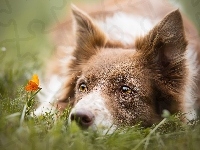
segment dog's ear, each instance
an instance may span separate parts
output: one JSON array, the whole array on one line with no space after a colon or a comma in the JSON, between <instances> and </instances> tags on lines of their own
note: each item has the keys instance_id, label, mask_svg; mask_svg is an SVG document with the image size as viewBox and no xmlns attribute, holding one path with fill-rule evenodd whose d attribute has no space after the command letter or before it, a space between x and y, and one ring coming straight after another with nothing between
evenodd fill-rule
<instances>
[{"instance_id":1,"label":"dog's ear","mask_svg":"<svg viewBox=\"0 0 200 150\"><path fill-rule=\"evenodd\" d=\"M74 54L78 62L81 61L81 62L86 61L88 60L90 56L94 55L102 46L103 48L105 44L107 39L106 36L95 23L87 14L76 7L77 6L72 5L72 9L73 15L75 19L76 25L76 48Z\"/></svg>"},{"instance_id":2,"label":"dog's ear","mask_svg":"<svg viewBox=\"0 0 200 150\"><path fill-rule=\"evenodd\" d=\"M150 69L152 74L151 77L154 82L153 83L159 94L157 102L159 107L158 112L162 113L162 109L168 109L172 113L177 112L180 108L181 103L183 100L183 95L185 88L185 83L187 79L187 74L188 74L186 65L185 54L187 43L185 36L182 18L179 9L170 13L159 23L145 36L141 38L136 41L136 47L138 54L140 58L144 63L144 65Z\"/></svg>"},{"instance_id":3,"label":"dog's ear","mask_svg":"<svg viewBox=\"0 0 200 150\"><path fill-rule=\"evenodd\" d=\"M175 61L179 61L181 60L179 59L184 57L184 53L186 49L187 43L185 37L183 23L181 15L179 11L180 10L176 10L167 15L163 20L159 23L143 38L138 39L136 42L136 49L140 52L141 52L143 56L147 58L151 63L155 63L160 65L160 66L164 68L166 67Z\"/></svg>"}]
</instances>

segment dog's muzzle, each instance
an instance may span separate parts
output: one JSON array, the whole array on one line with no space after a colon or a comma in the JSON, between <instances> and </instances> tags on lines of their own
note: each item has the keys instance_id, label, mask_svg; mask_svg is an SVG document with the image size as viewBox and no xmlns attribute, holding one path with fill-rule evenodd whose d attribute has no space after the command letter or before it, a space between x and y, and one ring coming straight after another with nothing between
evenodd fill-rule
<instances>
[{"instance_id":1,"label":"dog's muzzle","mask_svg":"<svg viewBox=\"0 0 200 150\"><path fill-rule=\"evenodd\" d=\"M78 126L82 129L87 129L94 123L95 117L93 113L88 110L83 109L79 109L71 113L69 117L70 117L69 120L70 118L70 122L75 121Z\"/></svg>"}]
</instances>

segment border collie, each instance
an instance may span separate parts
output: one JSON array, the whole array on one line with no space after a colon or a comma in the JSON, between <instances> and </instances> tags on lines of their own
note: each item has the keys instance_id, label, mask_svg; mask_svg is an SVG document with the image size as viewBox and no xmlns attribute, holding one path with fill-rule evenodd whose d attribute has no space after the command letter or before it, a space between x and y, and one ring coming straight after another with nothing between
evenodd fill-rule
<instances>
[{"instance_id":1,"label":"border collie","mask_svg":"<svg viewBox=\"0 0 200 150\"><path fill-rule=\"evenodd\" d=\"M83 11L72 4L72 19L68 19L66 22L59 26L55 36L57 48L53 56L48 63L46 78L43 88L43 95L40 95L41 105L36 109L35 114L40 115L45 112L59 110L61 113L67 106L72 108L69 118L69 123L76 121L79 126L84 129L91 128L95 130L101 129L105 132L112 132L117 128L123 126L132 126L140 122L142 126L148 127L155 123L161 121L163 110L167 110L172 114L180 112L185 114L186 118L190 120L197 116L196 110L199 102L199 92L198 88L199 84L199 58L200 42L197 31L188 19L181 14L179 10L164 0L160 1L156 0L144 1L139 0L129 1L118 1L113 0L105 2L103 6L97 6L87 11Z\"/></svg>"}]
</instances>

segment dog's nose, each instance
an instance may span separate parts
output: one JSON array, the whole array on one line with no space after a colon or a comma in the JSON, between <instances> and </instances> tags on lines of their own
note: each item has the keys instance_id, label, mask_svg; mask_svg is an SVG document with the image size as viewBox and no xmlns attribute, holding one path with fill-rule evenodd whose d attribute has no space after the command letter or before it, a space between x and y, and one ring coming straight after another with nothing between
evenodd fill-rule
<instances>
[{"instance_id":1,"label":"dog's nose","mask_svg":"<svg viewBox=\"0 0 200 150\"><path fill-rule=\"evenodd\" d=\"M87 110L82 109L80 110L76 110L76 111L72 113L70 117L71 121L75 121L82 129L86 129L93 124L95 117L92 112L91 112Z\"/></svg>"}]
</instances>

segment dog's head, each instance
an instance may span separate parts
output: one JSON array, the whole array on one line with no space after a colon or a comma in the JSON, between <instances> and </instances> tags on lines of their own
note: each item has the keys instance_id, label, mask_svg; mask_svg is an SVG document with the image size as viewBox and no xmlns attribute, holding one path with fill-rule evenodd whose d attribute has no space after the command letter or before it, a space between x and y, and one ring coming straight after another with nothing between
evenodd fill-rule
<instances>
[{"instance_id":1,"label":"dog's head","mask_svg":"<svg viewBox=\"0 0 200 150\"><path fill-rule=\"evenodd\" d=\"M129 46L125 45L119 41L111 41L108 37L95 23L88 15L76 8L73 8L73 13L76 23L76 47L73 54L75 58L71 64L71 73L70 71L71 80L66 81L65 88L66 92L65 97L70 97L73 103L72 110L69 117L69 122L76 121L83 128L102 128L106 130L115 128L121 126L131 126L140 122L144 126L149 126L161 120L162 111L166 109L172 114L180 111L185 112L183 107L185 86L188 72L185 60L185 52L187 44L185 38L183 24L180 12L177 10L170 13L147 34L143 37L138 38L134 45Z\"/></svg>"}]
</instances>

